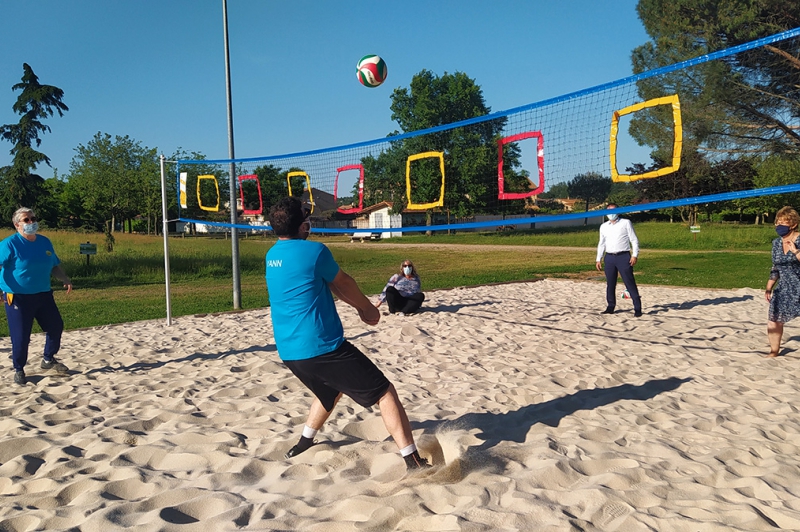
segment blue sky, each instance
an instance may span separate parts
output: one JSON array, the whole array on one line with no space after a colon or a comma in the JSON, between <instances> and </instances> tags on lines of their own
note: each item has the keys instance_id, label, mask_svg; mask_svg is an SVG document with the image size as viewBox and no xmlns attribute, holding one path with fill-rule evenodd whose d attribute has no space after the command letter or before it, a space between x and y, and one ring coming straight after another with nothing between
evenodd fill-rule
<instances>
[{"instance_id":1,"label":"blue sky","mask_svg":"<svg viewBox=\"0 0 800 532\"><path fill-rule=\"evenodd\" d=\"M425 68L437 74L460 71L477 80L492 111L509 109L608 82L631 75L630 51L648 40L631 0L571 0L566 2L461 0L383 2L228 0L235 156L254 157L304 151L379 138L399 128L391 119L390 98L393 89L408 86L413 75ZM63 88L69 113L46 120L53 132L43 135L40 150L49 156L59 175L67 174L77 145L86 145L97 132L130 137L167 155L179 148L203 153L210 159L228 158L222 0L35 0L4 0L0 6L0 124L16 123L19 118L11 109L19 93L10 89L22 77L22 63L29 63L41 82ZM380 87L371 90L358 84L354 66L361 56L372 53L383 56L388 66L388 80ZM0 167L9 164L11 143L0 141ZM52 169L41 165L36 171L45 178L53 176Z\"/></svg>"}]
</instances>

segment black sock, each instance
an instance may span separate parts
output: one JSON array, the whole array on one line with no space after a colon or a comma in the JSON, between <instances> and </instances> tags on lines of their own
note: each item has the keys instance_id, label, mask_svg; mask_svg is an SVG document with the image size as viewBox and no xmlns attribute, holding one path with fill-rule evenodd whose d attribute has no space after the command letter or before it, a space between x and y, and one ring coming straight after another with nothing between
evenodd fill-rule
<instances>
[{"instance_id":1,"label":"black sock","mask_svg":"<svg viewBox=\"0 0 800 532\"><path fill-rule=\"evenodd\" d=\"M312 446L314 442L313 438L308 438L301 435L300 439L297 445L295 446L299 452L303 452Z\"/></svg>"},{"instance_id":2,"label":"black sock","mask_svg":"<svg viewBox=\"0 0 800 532\"><path fill-rule=\"evenodd\" d=\"M308 438L302 435L299 442L288 451L285 456L287 459L296 456L313 446L314 442L313 438Z\"/></svg>"}]
</instances>

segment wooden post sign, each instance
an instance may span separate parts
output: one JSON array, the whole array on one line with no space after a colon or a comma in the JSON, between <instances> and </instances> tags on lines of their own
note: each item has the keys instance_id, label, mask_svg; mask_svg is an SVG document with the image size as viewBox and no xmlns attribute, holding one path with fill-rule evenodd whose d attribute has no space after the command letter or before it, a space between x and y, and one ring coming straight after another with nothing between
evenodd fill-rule
<instances>
[{"instance_id":1,"label":"wooden post sign","mask_svg":"<svg viewBox=\"0 0 800 532\"><path fill-rule=\"evenodd\" d=\"M88 242L80 244L80 254L86 255L87 262L87 266L89 266L90 256L97 254L97 244Z\"/></svg>"}]
</instances>

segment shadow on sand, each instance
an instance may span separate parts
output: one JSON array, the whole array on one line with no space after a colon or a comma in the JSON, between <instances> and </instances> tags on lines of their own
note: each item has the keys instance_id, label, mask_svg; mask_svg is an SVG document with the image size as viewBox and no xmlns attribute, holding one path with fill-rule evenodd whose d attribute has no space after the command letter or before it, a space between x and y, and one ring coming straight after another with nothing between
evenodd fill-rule
<instances>
[{"instance_id":1,"label":"shadow on sand","mask_svg":"<svg viewBox=\"0 0 800 532\"><path fill-rule=\"evenodd\" d=\"M652 306L648 313L653 314L670 310L685 310L700 306L711 306L728 304L752 300L755 298L751 295L743 295L745 296L729 297L722 297L711 299L696 300L679 303L674 303Z\"/></svg>"},{"instance_id":2,"label":"shadow on sand","mask_svg":"<svg viewBox=\"0 0 800 532\"><path fill-rule=\"evenodd\" d=\"M677 389L681 385L693 379L671 377L666 379L650 380L641 385L625 384L609 388L596 388L583 390L538 404L528 405L506 413L469 413L452 420L441 421L435 420L412 423L414 429L425 429L426 433L444 432L450 429L468 429L477 428L482 431L475 436L484 441L480 446L470 447L465 457L469 463L469 455L486 451L503 441L523 443L531 427L537 423L542 423L556 428L562 419L580 410L590 410L623 400L647 401L661 393ZM480 461L485 464L488 457L484 455Z\"/></svg>"},{"instance_id":3,"label":"shadow on sand","mask_svg":"<svg viewBox=\"0 0 800 532\"><path fill-rule=\"evenodd\" d=\"M139 362L126 366L107 366L94 368L83 373L85 375L89 375L95 373L109 373L122 371L134 373L142 371L147 371L158 368L162 368L168 364L180 364L188 362L210 360L218 360L233 355L255 352L276 352L276 347L273 343L272 345L256 346L241 350L231 350L219 353L196 353L179 358L152 362ZM230 371L235 372L243 370L235 366L231 366Z\"/></svg>"}]
</instances>

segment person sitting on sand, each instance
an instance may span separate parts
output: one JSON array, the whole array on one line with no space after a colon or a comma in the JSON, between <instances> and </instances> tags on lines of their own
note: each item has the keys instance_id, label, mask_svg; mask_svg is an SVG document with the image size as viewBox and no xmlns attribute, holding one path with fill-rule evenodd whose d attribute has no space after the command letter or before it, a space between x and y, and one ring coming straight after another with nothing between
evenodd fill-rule
<instances>
[{"instance_id":1,"label":"person sitting on sand","mask_svg":"<svg viewBox=\"0 0 800 532\"><path fill-rule=\"evenodd\" d=\"M295 197L287 197L274 205L269 213L270 225L279 239L266 254L266 278L274 337L279 356L285 364L309 389L315 396L299 442L288 451L285 457L292 458L314 445L314 438L344 393L366 409L378 403L385 426L397 445L408 469L429 467L427 460L420 457L411 430L410 423L395 388L374 363L346 339L332 294L356 309L362 321L369 325L377 325L381 315L359 288L354 279L340 269L326 245L306 240L310 234L309 211L303 209L301 201Z\"/></svg>"},{"instance_id":2,"label":"person sitting on sand","mask_svg":"<svg viewBox=\"0 0 800 532\"><path fill-rule=\"evenodd\" d=\"M401 316L416 313L424 302L425 296L421 289L421 281L412 261L406 260L401 262L400 272L391 276L379 297L379 299L375 306L379 307L384 301L388 301L389 313L393 314L397 311Z\"/></svg>"},{"instance_id":3,"label":"person sitting on sand","mask_svg":"<svg viewBox=\"0 0 800 532\"><path fill-rule=\"evenodd\" d=\"M769 357L779 357L780 346L785 323L800 315L800 235L798 228L800 217L795 209L787 206L780 209L776 215L775 226L778 237L773 240L772 249L772 267L766 287L765 298L769 303L768 324L767 330L770 347Z\"/></svg>"}]
</instances>

